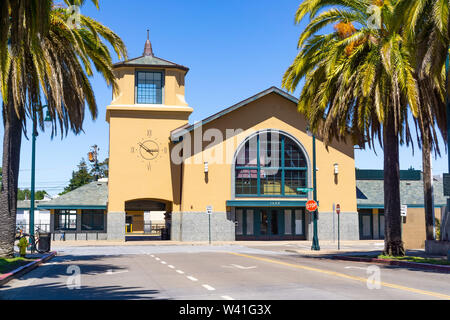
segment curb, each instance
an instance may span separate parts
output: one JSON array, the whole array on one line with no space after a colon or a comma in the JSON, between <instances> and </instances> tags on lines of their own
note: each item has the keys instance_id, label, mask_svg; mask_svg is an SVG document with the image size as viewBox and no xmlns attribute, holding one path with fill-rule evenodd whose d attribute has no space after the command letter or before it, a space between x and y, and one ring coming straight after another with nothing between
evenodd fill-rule
<instances>
[{"instance_id":1,"label":"curb","mask_svg":"<svg viewBox=\"0 0 450 320\"><path fill-rule=\"evenodd\" d=\"M447 265L437 265L425 263L408 262L404 261L392 260L387 259L369 258L358 257L344 256L335 256L331 257L336 260L341 260L357 262L367 262L383 264L395 266L408 267L423 269L438 271L443 272L450 273L450 265L446 266Z\"/></svg>"},{"instance_id":2,"label":"curb","mask_svg":"<svg viewBox=\"0 0 450 320\"><path fill-rule=\"evenodd\" d=\"M54 251L53 251L39 259L32 262L24 266L18 268L6 274L1 275L0 278L0 286L2 286L13 279L22 276L22 275L27 273L56 256L58 252Z\"/></svg>"}]
</instances>

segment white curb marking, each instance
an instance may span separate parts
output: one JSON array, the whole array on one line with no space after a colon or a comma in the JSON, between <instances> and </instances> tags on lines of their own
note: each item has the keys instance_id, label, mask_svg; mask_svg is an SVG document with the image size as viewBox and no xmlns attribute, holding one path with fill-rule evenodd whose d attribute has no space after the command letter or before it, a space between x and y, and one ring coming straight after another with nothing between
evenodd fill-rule
<instances>
[{"instance_id":1,"label":"white curb marking","mask_svg":"<svg viewBox=\"0 0 450 320\"><path fill-rule=\"evenodd\" d=\"M205 284L201 286L205 287L204 288L210 291L214 291L216 289L206 284Z\"/></svg>"}]
</instances>

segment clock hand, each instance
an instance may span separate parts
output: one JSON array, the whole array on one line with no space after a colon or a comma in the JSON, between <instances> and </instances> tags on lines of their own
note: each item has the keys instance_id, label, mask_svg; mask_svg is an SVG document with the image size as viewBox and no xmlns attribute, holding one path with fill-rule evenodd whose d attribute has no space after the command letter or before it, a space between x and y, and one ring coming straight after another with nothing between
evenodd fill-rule
<instances>
[{"instance_id":1,"label":"clock hand","mask_svg":"<svg viewBox=\"0 0 450 320\"><path fill-rule=\"evenodd\" d=\"M139 143L140 147L141 147L147 152L153 155L153 152L144 145L145 144Z\"/></svg>"}]
</instances>

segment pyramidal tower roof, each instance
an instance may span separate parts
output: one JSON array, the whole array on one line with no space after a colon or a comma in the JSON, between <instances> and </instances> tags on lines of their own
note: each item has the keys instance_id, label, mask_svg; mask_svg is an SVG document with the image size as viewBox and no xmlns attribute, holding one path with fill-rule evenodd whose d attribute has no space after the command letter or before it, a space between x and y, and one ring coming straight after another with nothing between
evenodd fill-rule
<instances>
[{"instance_id":1,"label":"pyramidal tower roof","mask_svg":"<svg viewBox=\"0 0 450 320\"><path fill-rule=\"evenodd\" d=\"M114 68L123 67L152 67L173 68L189 71L189 68L161 58L155 56L153 50L152 44L150 40L149 34L149 30L147 30L147 39L145 43L143 55L139 57L121 62L114 64Z\"/></svg>"}]
</instances>

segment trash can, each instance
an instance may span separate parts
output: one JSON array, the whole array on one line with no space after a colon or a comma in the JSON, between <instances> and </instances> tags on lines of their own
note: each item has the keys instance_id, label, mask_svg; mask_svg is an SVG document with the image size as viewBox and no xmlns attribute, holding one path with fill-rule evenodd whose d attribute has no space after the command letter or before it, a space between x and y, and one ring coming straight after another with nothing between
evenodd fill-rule
<instances>
[{"instance_id":1,"label":"trash can","mask_svg":"<svg viewBox=\"0 0 450 320\"><path fill-rule=\"evenodd\" d=\"M38 248L37 248L39 252L49 252L51 247L51 234L49 233L40 233L39 236Z\"/></svg>"}]
</instances>

